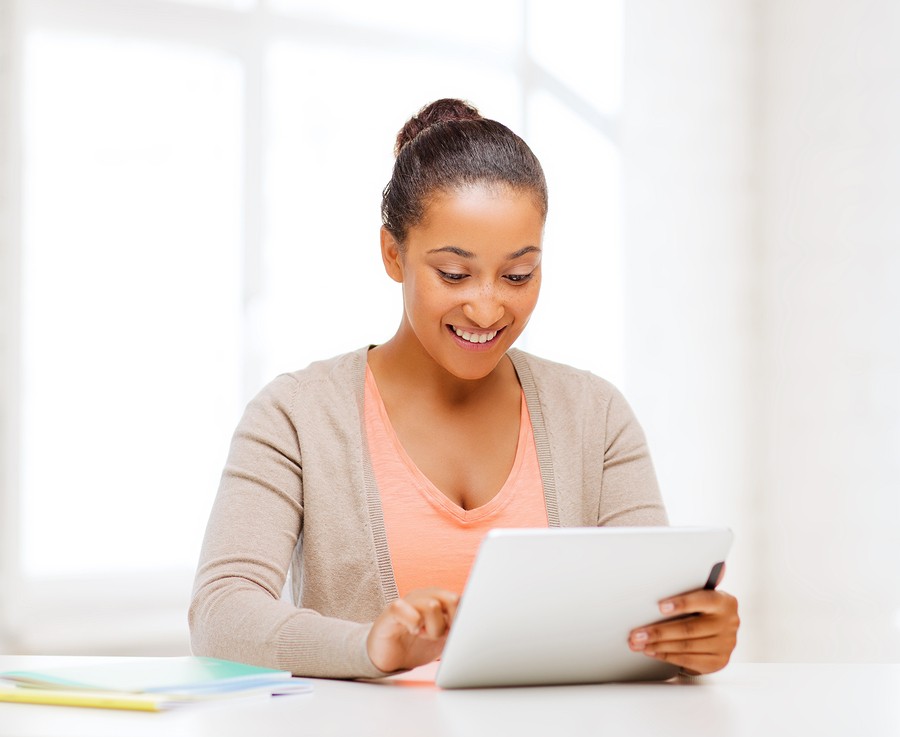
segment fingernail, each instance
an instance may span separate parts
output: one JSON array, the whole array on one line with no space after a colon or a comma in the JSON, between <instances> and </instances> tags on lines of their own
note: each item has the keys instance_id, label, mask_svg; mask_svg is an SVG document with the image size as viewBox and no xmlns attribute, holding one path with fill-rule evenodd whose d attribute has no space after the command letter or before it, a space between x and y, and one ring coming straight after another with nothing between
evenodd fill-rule
<instances>
[{"instance_id":1,"label":"fingernail","mask_svg":"<svg viewBox=\"0 0 900 737\"><path fill-rule=\"evenodd\" d=\"M655 656L656 652L652 650L643 650L644 654L650 657L651 657Z\"/></svg>"},{"instance_id":2,"label":"fingernail","mask_svg":"<svg viewBox=\"0 0 900 737\"><path fill-rule=\"evenodd\" d=\"M633 636L633 641L638 642L643 642L647 640L648 636L647 632L643 631L637 631Z\"/></svg>"},{"instance_id":3,"label":"fingernail","mask_svg":"<svg viewBox=\"0 0 900 737\"><path fill-rule=\"evenodd\" d=\"M664 601L659 605L660 611L664 614L668 614L674 611L675 607L674 603L670 601Z\"/></svg>"}]
</instances>

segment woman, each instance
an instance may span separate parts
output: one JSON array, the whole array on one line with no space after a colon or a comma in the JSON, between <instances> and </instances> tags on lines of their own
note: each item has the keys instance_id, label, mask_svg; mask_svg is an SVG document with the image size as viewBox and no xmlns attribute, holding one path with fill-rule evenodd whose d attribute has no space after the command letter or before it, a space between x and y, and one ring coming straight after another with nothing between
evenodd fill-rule
<instances>
[{"instance_id":1,"label":"woman","mask_svg":"<svg viewBox=\"0 0 900 737\"><path fill-rule=\"evenodd\" d=\"M627 525L663 525L667 522L643 435L625 400L612 386L589 373L541 360L512 348L535 307L540 287L543 226L547 211L547 190L539 161L517 135L460 100L440 100L422 109L398 133L394 173L382 196L381 252L387 274L402 285L403 314L393 339L274 379L249 405L237 429L206 533L190 614L193 652L326 677L374 677L426 663L439 656L480 538L492 527ZM662 614L696 616L633 631L629 646L697 674L714 671L728 663L738 626L736 600L721 591L697 591L661 604ZM295 605L279 598L290 565Z\"/></svg>"}]
</instances>

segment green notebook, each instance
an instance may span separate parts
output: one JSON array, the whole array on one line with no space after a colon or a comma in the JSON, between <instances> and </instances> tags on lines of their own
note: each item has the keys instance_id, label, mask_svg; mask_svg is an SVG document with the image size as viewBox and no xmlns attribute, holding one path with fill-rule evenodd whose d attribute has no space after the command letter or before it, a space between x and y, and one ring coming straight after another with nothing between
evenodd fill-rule
<instances>
[{"instance_id":1,"label":"green notebook","mask_svg":"<svg viewBox=\"0 0 900 737\"><path fill-rule=\"evenodd\" d=\"M175 657L171 658L129 658L86 665L54 668L41 671L13 671L0 673L0 681L9 685L0 688L0 701L28 701L34 703L59 703L116 708L144 708L140 704L152 704L154 710L191 702L258 694L278 695L311 691L310 682L292 677L290 672L258 667L219 659L195 657Z\"/></svg>"}]
</instances>

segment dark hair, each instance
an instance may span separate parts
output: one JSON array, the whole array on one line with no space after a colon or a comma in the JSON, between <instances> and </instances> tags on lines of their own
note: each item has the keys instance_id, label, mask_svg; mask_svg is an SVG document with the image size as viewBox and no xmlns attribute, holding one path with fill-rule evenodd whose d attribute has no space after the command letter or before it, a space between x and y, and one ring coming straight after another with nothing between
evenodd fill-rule
<instances>
[{"instance_id":1,"label":"dark hair","mask_svg":"<svg viewBox=\"0 0 900 737\"><path fill-rule=\"evenodd\" d=\"M533 152L521 138L501 123L482 117L472 104L456 99L440 99L424 107L403 126L396 139L395 150L396 158L391 179L383 190L382 207L382 223L398 243L403 245L409 228L421 222L430 198L435 194L478 183L503 184L517 190L531 190L545 218L547 211L547 189L542 167Z\"/></svg>"}]
</instances>

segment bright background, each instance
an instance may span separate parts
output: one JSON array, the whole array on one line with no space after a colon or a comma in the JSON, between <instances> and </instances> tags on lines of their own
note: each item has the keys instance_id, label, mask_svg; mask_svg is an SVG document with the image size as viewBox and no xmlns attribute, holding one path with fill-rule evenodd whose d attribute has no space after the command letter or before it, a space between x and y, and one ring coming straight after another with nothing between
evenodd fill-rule
<instances>
[{"instance_id":1,"label":"bright background","mask_svg":"<svg viewBox=\"0 0 900 737\"><path fill-rule=\"evenodd\" d=\"M544 164L551 189L542 299L521 347L602 374L624 388L647 432L673 523L728 524L737 534L726 583L741 599L743 621L738 660L897 661L900 656L900 312L900 8L893 0L739 0L457 1L449 13L420 2L288 0L0 0L0 651L15 653L187 653L186 611L193 570L231 432L246 401L274 374L390 337L399 320L399 294L379 265L379 193L389 177L395 132L421 105L440 96L462 96L524 135Z\"/></svg>"}]
</instances>

